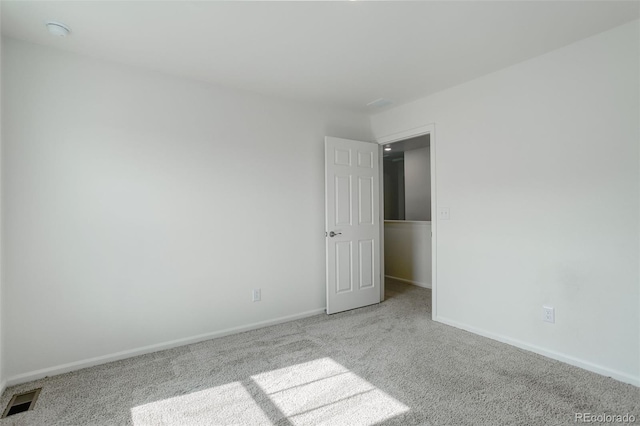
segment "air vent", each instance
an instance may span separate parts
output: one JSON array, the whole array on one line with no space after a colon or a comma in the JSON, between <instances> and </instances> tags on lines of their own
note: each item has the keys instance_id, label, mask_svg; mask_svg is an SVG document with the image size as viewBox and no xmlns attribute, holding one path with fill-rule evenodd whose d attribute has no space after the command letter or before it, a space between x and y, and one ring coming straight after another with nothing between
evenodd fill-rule
<instances>
[{"instance_id":1,"label":"air vent","mask_svg":"<svg viewBox=\"0 0 640 426\"><path fill-rule=\"evenodd\" d=\"M12 415L31 410L34 408L36 402L40 392L41 388L19 394L14 395L11 399L3 414L2 418L4 418Z\"/></svg>"},{"instance_id":2,"label":"air vent","mask_svg":"<svg viewBox=\"0 0 640 426\"><path fill-rule=\"evenodd\" d=\"M367 107L374 108L382 108L390 105L394 103L390 100L383 98L379 98L367 104Z\"/></svg>"}]
</instances>

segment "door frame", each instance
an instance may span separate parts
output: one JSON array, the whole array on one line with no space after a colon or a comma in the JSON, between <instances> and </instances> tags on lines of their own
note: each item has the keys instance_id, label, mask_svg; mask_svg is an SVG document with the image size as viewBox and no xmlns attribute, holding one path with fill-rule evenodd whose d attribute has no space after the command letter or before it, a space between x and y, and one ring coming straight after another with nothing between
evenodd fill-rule
<instances>
[{"instance_id":1,"label":"door frame","mask_svg":"<svg viewBox=\"0 0 640 426\"><path fill-rule=\"evenodd\" d=\"M382 146L388 144L428 134L430 139L430 156L431 200L431 256L432 278L432 319L437 318L437 223L437 211L436 207L437 203L436 180L436 146L435 123L422 126L376 138L376 142L380 145L380 150L382 150ZM379 176L380 182L380 237L381 245L380 249L381 281L381 301L384 300L385 285L384 281L385 275L384 266L384 182L383 155L379 154L380 172Z\"/></svg>"}]
</instances>

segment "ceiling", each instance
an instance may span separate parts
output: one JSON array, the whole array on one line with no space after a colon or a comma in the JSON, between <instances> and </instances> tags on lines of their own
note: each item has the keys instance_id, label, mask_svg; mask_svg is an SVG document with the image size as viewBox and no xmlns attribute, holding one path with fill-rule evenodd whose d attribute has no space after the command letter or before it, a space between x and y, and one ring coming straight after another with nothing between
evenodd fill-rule
<instances>
[{"instance_id":1,"label":"ceiling","mask_svg":"<svg viewBox=\"0 0 640 426\"><path fill-rule=\"evenodd\" d=\"M378 112L365 104L380 98L386 98L399 105L528 59L638 18L640 7L638 2L591 1L415 2L373 2L359 1L325 2L113 1L98 2L80 1L14 1L2 0L2 35L57 48L268 95L368 112ZM58 39L48 34L43 23L50 20L62 22L72 28L72 36Z\"/></svg>"}]
</instances>

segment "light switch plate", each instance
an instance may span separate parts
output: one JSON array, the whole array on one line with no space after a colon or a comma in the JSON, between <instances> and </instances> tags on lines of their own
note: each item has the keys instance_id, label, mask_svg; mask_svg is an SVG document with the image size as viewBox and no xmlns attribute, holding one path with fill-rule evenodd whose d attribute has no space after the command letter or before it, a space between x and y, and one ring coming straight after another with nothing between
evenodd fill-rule
<instances>
[{"instance_id":1,"label":"light switch plate","mask_svg":"<svg viewBox=\"0 0 640 426\"><path fill-rule=\"evenodd\" d=\"M252 292L252 302L257 302L261 301L261 289L253 289Z\"/></svg>"},{"instance_id":2,"label":"light switch plate","mask_svg":"<svg viewBox=\"0 0 640 426\"><path fill-rule=\"evenodd\" d=\"M438 210L438 219L441 220L450 220L450 211L449 207L439 207Z\"/></svg>"}]
</instances>

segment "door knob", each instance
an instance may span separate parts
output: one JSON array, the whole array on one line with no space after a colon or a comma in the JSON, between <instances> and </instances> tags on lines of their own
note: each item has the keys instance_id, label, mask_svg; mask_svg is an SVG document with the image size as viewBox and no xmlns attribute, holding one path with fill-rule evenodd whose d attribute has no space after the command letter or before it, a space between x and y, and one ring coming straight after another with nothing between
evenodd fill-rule
<instances>
[{"instance_id":1,"label":"door knob","mask_svg":"<svg viewBox=\"0 0 640 426\"><path fill-rule=\"evenodd\" d=\"M343 233L339 232L337 233L333 231L332 230L329 234L330 237L334 237L338 235L340 235Z\"/></svg>"}]
</instances>

